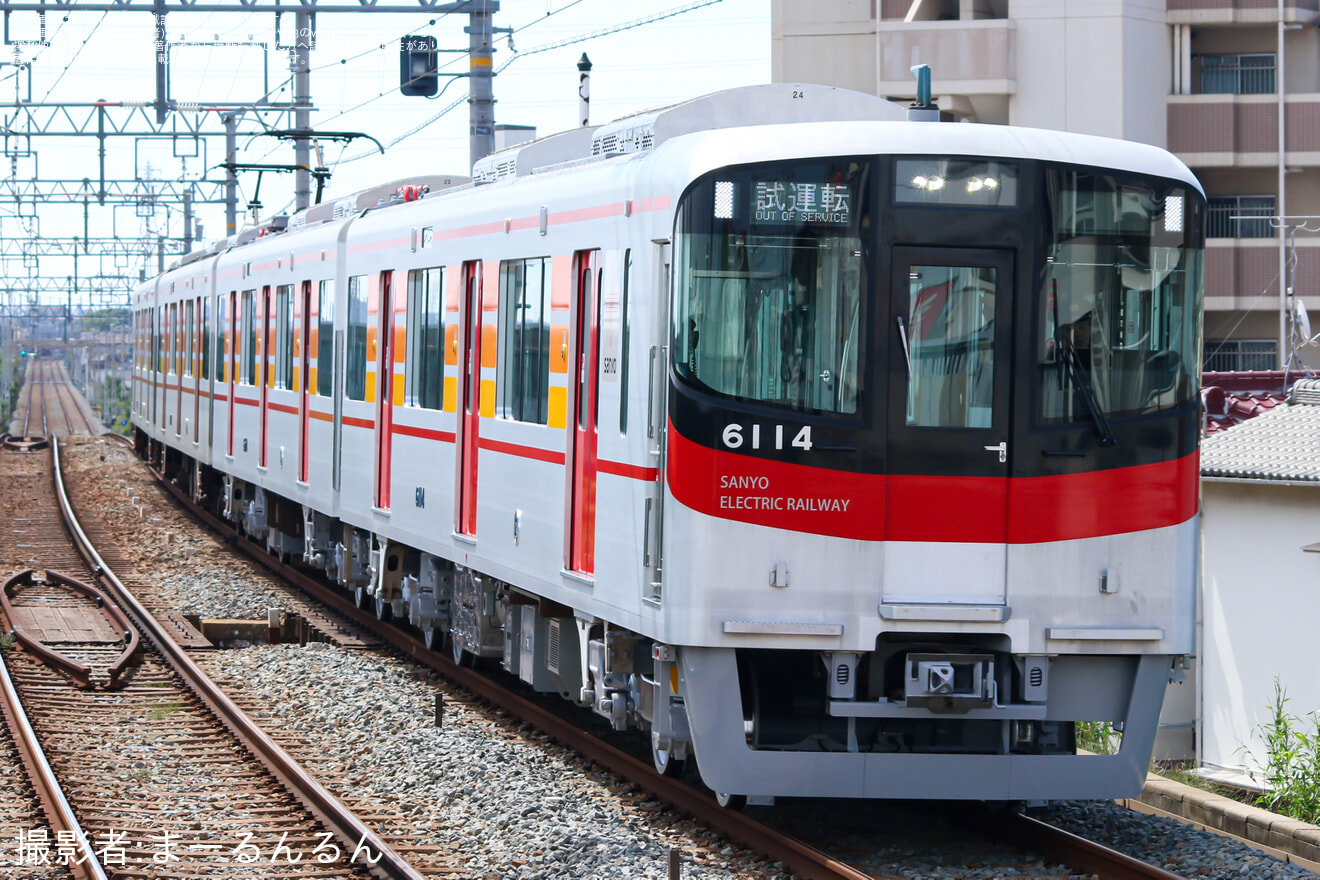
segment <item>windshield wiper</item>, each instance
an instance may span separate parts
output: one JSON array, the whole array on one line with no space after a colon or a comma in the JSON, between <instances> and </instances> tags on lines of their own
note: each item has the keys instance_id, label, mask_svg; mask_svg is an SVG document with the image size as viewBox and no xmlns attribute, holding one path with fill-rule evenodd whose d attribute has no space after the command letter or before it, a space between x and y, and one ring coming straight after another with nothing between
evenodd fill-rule
<instances>
[{"instance_id":1,"label":"windshield wiper","mask_svg":"<svg viewBox=\"0 0 1320 880\"><path fill-rule=\"evenodd\" d=\"M1116 441L1108 423L1097 401L1089 373L1082 364L1078 353L1068 338L1062 334L1056 334L1056 345L1062 354L1064 364L1074 385L1080 392L1099 435L1099 445L1103 447L1115 446Z\"/></svg>"}]
</instances>

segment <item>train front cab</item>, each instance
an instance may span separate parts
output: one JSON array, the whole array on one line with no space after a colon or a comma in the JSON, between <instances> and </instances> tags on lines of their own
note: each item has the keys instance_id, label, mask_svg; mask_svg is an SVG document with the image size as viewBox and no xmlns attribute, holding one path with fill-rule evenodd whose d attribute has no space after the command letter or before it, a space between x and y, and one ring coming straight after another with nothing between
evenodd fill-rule
<instances>
[{"instance_id":1,"label":"train front cab","mask_svg":"<svg viewBox=\"0 0 1320 880\"><path fill-rule=\"evenodd\" d=\"M689 187L677 214L666 520L666 600L691 609L689 639L677 658L684 712L704 781L730 794L1022 800L1134 795L1144 779L1172 661L1192 650L1197 521L1197 419L1203 198L1194 181L1028 159L905 156L812 160L723 169ZM1075 726L1108 721L1124 733L1114 756L1078 755Z\"/></svg>"}]
</instances>

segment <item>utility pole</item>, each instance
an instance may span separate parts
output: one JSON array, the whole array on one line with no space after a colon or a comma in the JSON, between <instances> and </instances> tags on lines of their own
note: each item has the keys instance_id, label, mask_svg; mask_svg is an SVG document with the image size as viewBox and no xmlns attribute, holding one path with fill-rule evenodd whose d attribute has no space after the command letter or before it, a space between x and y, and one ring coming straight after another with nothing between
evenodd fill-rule
<instances>
[{"instance_id":1,"label":"utility pole","mask_svg":"<svg viewBox=\"0 0 1320 880\"><path fill-rule=\"evenodd\" d=\"M183 197L183 213L184 217L183 236L183 251L185 254L190 252L193 239L193 205L192 207L193 194L191 188L184 190Z\"/></svg>"},{"instance_id":2,"label":"utility pole","mask_svg":"<svg viewBox=\"0 0 1320 880\"><path fill-rule=\"evenodd\" d=\"M237 113L229 113L223 116L225 127L225 161L227 165L225 188L226 237L235 236L237 229L237 175L235 167L237 148Z\"/></svg>"},{"instance_id":3,"label":"utility pole","mask_svg":"<svg viewBox=\"0 0 1320 880\"><path fill-rule=\"evenodd\" d=\"M155 0L155 76L156 96L154 104L157 124L163 124L168 116L169 110L167 95L167 68L168 48L165 24L165 0Z\"/></svg>"},{"instance_id":4,"label":"utility pole","mask_svg":"<svg viewBox=\"0 0 1320 880\"><path fill-rule=\"evenodd\" d=\"M469 33L470 137L470 161L472 165L482 158L494 151L493 72L492 66L493 44L493 19L492 10L470 11L470 24L465 30Z\"/></svg>"},{"instance_id":5,"label":"utility pole","mask_svg":"<svg viewBox=\"0 0 1320 880\"><path fill-rule=\"evenodd\" d=\"M577 65L580 75L579 89L580 107L580 127L588 127L590 116L589 108L590 98L590 73L592 69L592 65L587 55L583 53Z\"/></svg>"},{"instance_id":6,"label":"utility pole","mask_svg":"<svg viewBox=\"0 0 1320 880\"><path fill-rule=\"evenodd\" d=\"M294 129L301 133L310 132L310 53L314 43L315 14L299 10L296 14L296 32L290 53L294 84ZM294 211L300 211L309 207L311 192L310 157L310 139L304 135L294 139L295 157L295 196Z\"/></svg>"}]
</instances>

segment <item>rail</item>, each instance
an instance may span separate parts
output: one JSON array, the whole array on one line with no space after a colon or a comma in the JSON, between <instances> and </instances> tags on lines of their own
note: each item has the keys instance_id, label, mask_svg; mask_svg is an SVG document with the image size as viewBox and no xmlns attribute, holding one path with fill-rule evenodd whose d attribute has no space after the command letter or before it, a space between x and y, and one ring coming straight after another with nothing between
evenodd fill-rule
<instances>
[{"instance_id":1,"label":"rail","mask_svg":"<svg viewBox=\"0 0 1320 880\"><path fill-rule=\"evenodd\" d=\"M318 819L352 850L361 847L370 850L370 858L379 854L379 860L367 868L372 875L387 880L422 880L422 876L376 834L345 807L249 718L186 654L107 566L82 529L73 511L63 482L58 443L53 443L56 489L62 516L79 551L91 568L103 578L116 598L139 622L143 633L208 706Z\"/></svg>"},{"instance_id":2,"label":"rail","mask_svg":"<svg viewBox=\"0 0 1320 880\"><path fill-rule=\"evenodd\" d=\"M22 762L57 840L72 836L86 857L80 862L69 865L71 873L78 880L107 880L107 875L95 856L94 851L81 827L45 754L23 707L2 653L0 653L0 710L4 715Z\"/></svg>"}]
</instances>

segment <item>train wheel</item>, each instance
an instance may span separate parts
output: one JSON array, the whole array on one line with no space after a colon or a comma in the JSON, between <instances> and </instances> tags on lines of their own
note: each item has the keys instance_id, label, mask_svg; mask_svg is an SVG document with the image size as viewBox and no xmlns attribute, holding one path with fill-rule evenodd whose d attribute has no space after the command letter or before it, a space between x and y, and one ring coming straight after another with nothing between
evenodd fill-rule
<instances>
[{"instance_id":1,"label":"train wheel","mask_svg":"<svg viewBox=\"0 0 1320 880\"><path fill-rule=\"evenodd\" d=\"M443 650L443 646L445 634L445 630L434 626L427 625L422 627L423 641L428 649L434 651L439 651Z\"/></svg>"},{"instance_id":2,"label":"train wheel","mask_svg":"<svg viewBox=\"0 0 1320 880\"><path fill-rule=\"evenodd\" d=\"M660 775L673 778L681 777L686 770L687 760L674 758L671 751L667 749L660 749L653 745L651 749L654 767Z\"/></svg>"},{"instance_id":3,"label":"train wheel","mask_svg":"<svg viewBox=\"0 0 1320 880\"><path fill-rule=\"evenodd\" d=\"M456 665L469 668L475 668L477 657L473 654L464 648L464 641L455 635L451 634L450 642L451 658Z\"/></svg>"},{"instance_id":4,"label":"train wheel","mask_svg":"<svg viewBox=\"0 0 1320 880\"><path fill-rule=\"evenodd\" d=\"M369 589L364 587L354 587L354 599L356 604L359 609L367 610L372 607L373 597Z\"/></svg>"},{"instance_id":5,"label":"train wheel","mask_svg":"<svg viewBox=\"0 0 1320 880\"><path fill-rule=\"evenodd\" d=\"M722 792L716 792L715 797L717 804L722 808L731 810L740 811L745 808L747 801L745 795L734 795Z\"/></svg>"},{"instance_id":6,"label":"train wheel","mask_svg":"<svg viewBox=\"0 0 1320 880\"><path fill-rule=\"evenodd\" d=\"M377 618L382 621L389 621L393 618L392 607L392 601L380 598L374 598L374 612Z\"/></svg>"}]
</instances>

